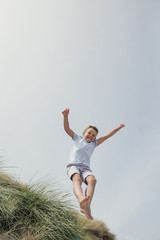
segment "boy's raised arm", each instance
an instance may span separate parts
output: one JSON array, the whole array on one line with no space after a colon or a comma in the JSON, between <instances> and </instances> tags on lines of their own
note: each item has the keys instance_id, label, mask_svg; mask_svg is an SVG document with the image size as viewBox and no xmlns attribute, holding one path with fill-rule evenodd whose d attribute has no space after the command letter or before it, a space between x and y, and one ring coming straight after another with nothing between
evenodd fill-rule
<instances>
[{"instance_id":1,"label":"boy's raised arm","mask_svg":"<svg viewBox=\"0 0 160 240\"><path fill-rule=\"evenodd\" d=\"M106 134L102 137L97 140L97 146L102 143L107 139L114 135L116 133L122 128L126 126L123 124L120 125L116 128L110 132Z\"/></svg>"},{"instance_id":2,"label":"boy's raised arm","mask_svg":"<svg viewBox=\"0 0 160 240\"><path fill-rule=\"evenodd\" d=\"M74 132L70 129L69 124L68 118L69 110L70 109L65 109L62 113L64 117L64 129L67 133L69 136L73 138L74 134Z\"/></svg>"}]
</instances>

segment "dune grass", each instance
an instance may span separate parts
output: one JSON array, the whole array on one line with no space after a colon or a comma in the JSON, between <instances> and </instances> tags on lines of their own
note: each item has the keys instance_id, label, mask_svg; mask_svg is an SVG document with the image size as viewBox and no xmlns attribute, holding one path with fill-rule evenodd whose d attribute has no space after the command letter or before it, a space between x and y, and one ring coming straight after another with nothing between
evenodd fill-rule
<instances>
[{"instance_id":1,"label":"dune grass","mask_svg":"<svg viewBox=\"0 0 160 240\"><path fill-rule=\"evenodd\" d=\"M5 240L70 240L74 239L89 240L98 240L103 239L110 240L114 240L115 236L111 234L103 222L94 220L94 221L88 220L77 212L75 209L70 207L71 205L68 198L68 195L63 193L56 189L50 189L47 182L42 180L38 183L30 185L26 185L19 182L16 179L9 175L4 173L0 166L0 239Z\"/></svg>"}]
</instances>

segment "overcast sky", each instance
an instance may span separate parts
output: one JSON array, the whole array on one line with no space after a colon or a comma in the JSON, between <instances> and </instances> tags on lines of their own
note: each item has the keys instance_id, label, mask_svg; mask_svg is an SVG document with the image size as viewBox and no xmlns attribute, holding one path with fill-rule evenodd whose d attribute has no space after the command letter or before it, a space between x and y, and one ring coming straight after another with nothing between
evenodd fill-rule
<instances>
[{"instance_id":1,"label":"overcast sky","mask_svg":"<svg viewBox=\"0 0 160 240\"><path fill-rule=\"evenodd\" d=\"M117 235L117 240L160 240L159 224L160 220L159 204L160 200L160 152L159 148L160 130L160 113L159 109L160 95L160 72L159 68L160 56L160 0L154 0L13 0L0 0L0 153L8 158L6 164L17 167L10 171L22 181L28 183L32 178L37 179L47 176L57 181L64 191L72 192L72 185L66 174L66 167L72 145L72 141L63 130L63 120L61 112L66 108L70 108L69 120L71 129L81 135L87 124L95 124L99 130L99 137L123 123L127 126L96 149L91 160L91 167L97 179L97 184L92 206L92 213L95 218L104 221L113 233ZM73 203L77 200L73 197Z\"/></svg>"}]
</instances>

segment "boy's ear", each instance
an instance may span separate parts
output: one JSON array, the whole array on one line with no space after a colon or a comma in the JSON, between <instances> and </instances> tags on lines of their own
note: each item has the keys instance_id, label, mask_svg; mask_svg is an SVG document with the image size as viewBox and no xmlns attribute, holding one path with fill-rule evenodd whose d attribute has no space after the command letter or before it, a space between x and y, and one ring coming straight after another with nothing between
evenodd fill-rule
<instances>
[{"instance_id":1,"label":"boy's ear","mask_svg":"<svg viewBox=\"0 0 160 240\"><path fill-rule=\"evenodd\" d=\"M83 130L83 135L84 137L84 133L85 133Z\"/></svg>"}]
</instances>

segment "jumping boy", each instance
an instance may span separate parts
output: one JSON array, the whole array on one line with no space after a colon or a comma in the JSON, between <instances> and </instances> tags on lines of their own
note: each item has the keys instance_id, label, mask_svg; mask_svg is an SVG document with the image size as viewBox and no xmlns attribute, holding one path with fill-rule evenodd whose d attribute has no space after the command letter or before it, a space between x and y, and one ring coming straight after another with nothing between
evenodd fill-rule
<instances>
[{"instance_id":1,"label":"jumping boy","mask_svg":"<svg viewBox=\"0 0 160 240\"><path fill-rule=\"evenodd\" d=\"M112 136L122 128L126 125L122 124L110 132L106 134L98 139L96 139L96 137L98 133L98 129L94 126L90 125L86 127L83 133L83 137L78 135L71 130L70 128L68 119L69 109L65 109L62 113L64 117L64 128L68 135L73 138L74 144L70 155L70 159L67 166L67 173L73 183L73 191L75 195L78 200L80 207L80 211L85 214L85 215L88 219L93 220L90 207L96 183L96 179L92 173L91 169L90 168L90 159L95 147L99 145ZM84 182L87 186L85 192L85 196L83 193L82 186L81 188L82 182Z\"/></svg>"}]
</instances>

